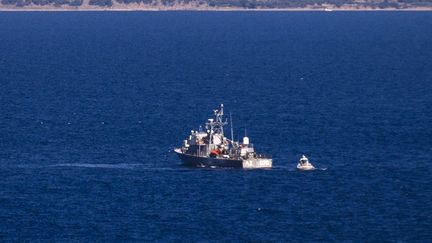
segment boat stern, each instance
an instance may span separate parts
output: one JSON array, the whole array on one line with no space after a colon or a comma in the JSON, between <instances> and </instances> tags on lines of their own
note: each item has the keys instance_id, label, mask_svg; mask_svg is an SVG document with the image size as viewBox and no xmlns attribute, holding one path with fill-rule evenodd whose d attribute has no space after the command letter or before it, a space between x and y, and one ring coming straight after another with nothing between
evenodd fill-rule
<instances>
[{"instance_id":1,"label":"boat stern","mask_svg":"<svg viewBox=\"0 0 432 243\"><path fill-rule=\"evenodd\" d=\"M250 158L248 159L244 159L242 162L242 164L243 168L248 169L268 168L270 168L272 167L272 159L266 158Z\"/></svg>"}]
</instances>

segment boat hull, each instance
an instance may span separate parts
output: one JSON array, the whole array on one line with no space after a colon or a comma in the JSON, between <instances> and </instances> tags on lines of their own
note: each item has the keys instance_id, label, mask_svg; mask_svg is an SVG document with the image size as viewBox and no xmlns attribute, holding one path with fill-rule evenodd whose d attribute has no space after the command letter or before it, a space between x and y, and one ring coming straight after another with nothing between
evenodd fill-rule
<instances>
[{"instance_id":1,"label":"boat hull","mask_svg":"<svg viewBox=\"0 0 432 243\"><path fill-rule=\"evenodd\" d=\"M311 170L315 170L315 167L311 165L302 165L298 164L297 167L298 170L306 171Z\"/></svg>"},{"instance_id":2,"label":"boat hull","mask_svg":"<svg viewBox=\"0 0 432 243\"><path fill-rule=\"evenodd\" d=\"M243 162L242 167L246 169L263 169L272 168L272 159L266 158L254 158L250 159L247 159L243 160Z\"/></svg>"},{"instance_id":3,"label":"boat hull","mask_svg":"<svg viewBox=\"0 0 432 243\"><path fill-rule=\"evenodd\" d=\"M242 168L243 166L243 161L241 160L232 159L218 158L204 157L191 155L182 153L179 149L176 149L175 152L178 156L184 165L188 166L197 167L223 167Z\"/></svg>"}]
</instances>

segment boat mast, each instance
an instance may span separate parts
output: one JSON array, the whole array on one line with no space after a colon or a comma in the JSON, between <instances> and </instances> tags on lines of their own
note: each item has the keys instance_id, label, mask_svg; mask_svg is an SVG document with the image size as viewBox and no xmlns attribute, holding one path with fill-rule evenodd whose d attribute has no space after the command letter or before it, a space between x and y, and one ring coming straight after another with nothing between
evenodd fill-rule
<instances>
[{"instance_id":1,"label":"boat mast","mask_svg":"<svg viewBox=\"0 0 432 243\"><path fill-rule=\"evenodd\" d=\"M224 135L223 126L227 124L227 122L222 121L224 115L223 110L223 105L222 103L219 110L214 110L214 119L208 119L208 121L206 125L207 132L209 136L208 143L208 150L213 147L213 145L212 147L214 141L213 136L213 134L220 134L223 141Z\"/></svg>"},{"instance_id":2,"label":"boat mast","mask_svg":"<svg viewBox=\"0 0 432 243\"><path fill-rule=\"evenodd\" d=\"M230 112L230 121L231 135L231 142L235 141L233 139L233 129L232 116Z\"/></svg>"}]
</instances>

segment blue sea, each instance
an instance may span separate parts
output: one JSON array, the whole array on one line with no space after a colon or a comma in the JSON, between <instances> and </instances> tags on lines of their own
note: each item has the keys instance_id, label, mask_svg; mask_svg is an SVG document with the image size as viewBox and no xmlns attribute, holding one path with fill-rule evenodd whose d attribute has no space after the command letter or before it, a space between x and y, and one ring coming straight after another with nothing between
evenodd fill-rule
<instances>
[{"instance_id":1,"label":"blue sea","mask_svg":"<svg viewBox=\"0 0 432 243\"><path fill-rule=\"evenodd\" d=\"M0 16L0 242L103 242L124 241L147 242L314 242L318 241L381 242L432 242L432 12L49 12L2 12ZM198 129L222 102L226 113L232 113L235 139L241 139L246 131L257 151L273 155L274 169L254 170L183 167L173 151L191 131ZM319 169L308 172L296 171L295 166L302 153Z\"/></svg>"}]
</instances>

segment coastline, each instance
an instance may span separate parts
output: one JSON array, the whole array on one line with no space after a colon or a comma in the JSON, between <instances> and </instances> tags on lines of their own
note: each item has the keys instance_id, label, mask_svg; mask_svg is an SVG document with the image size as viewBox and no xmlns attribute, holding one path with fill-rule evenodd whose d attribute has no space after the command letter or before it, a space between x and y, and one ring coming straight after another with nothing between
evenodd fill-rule
<instances>
[{"instance_id":1,"label":"coastline","mask_svg":"<svg viewBox=\"0 0 432 243\"><path fill-rule=\"evenodd\" d=\"M158 6L134 4L116 4L110 7L101 7L87 4L79 6L66 6L66 5L58 7L51 5L39 6L41 5L30 5L22 7L10 6L0 4L0 12L15 12L38 11L54 11L58 12L71 11L135 11L147 11L151 12L158 11L186 11L209 12L213 11L230 12L298 12L309 11L318 12L349 11L432 11L432 7L417 7L395 8L375 8L356 5L338 7L330 5L315 6L300 8L246 8L224 7L212 7L204 5L199 6L181 5L168 7L164 6Z\"/></svg>"},{"instance_id":2,"label":"coastline","mask_svg":"<svg viewBox=\"0 0 432 243\"><path fill-rule=\"evenodd\" d=\"M432 8L408 8L404 9L388 8L382 9L360 8L356 9L346 8L341 8L328 10L324 9L301 8L283 9L238 9L234 8L226 9L165 9L123 8L78 8L74 9L68 8L0 8L0 12L69 12L73 11L94 12L174 12L178 11L191 12L359 12L363 11L372 12L379 12L394 11L407 12L414 11L425 12L432 11Z\"/></svg>"}]
</instances>

